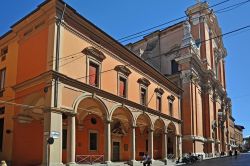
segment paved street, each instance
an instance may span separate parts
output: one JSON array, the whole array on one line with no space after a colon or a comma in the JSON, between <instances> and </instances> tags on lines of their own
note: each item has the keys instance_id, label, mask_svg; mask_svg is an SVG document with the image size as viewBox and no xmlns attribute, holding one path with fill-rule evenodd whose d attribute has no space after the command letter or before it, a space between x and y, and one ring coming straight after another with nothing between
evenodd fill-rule
<instances>
[{"instance_id":1,"label":"paved street","mask_svg":"<svg viewBox=\"0 0 250 166\"><path fill-rule=\"evenodd\" d=\"M193 164L191 165L200 166L250 166L250 153L243 153L245 154L241 154L236 157L235 156L222 158L208 160L204 160L204 161Z\"/></svg>"}]
</instances>

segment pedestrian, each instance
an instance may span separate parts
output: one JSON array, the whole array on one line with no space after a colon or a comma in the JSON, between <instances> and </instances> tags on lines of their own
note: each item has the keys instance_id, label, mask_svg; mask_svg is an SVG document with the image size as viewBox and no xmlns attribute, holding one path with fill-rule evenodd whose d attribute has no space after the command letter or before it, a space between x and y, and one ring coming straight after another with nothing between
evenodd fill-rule
<instances>
[{"instance_id":1,"label":"pedestrian","mask_svg":"<svg viewBox=\"0 0 250 166\"><path fill-rule=\"evenodd\" d=\"M7 166L6 162L3 160L2 159L1 164L0 166Z\"/></svg>"},{"instance_id":2,"label":"pedestrian","mask_svg":"<svg viewBox=\"0 0 250 166\"><path fill-rule=\"evenodd\" d=\"M143 166L150 166L151 162L152 164L151 158L148 154L147 152L146 152L143 157Z\"/></svg>"},{"instance_id":3,"label":"pedestrian","mask_svg":"<svg viewBox=\"0 0 250 166\"><path fill-rule=\"evenodd\" d=\"M235 148L235 152L234 155L237 156L237 152L238 153L236 149Z\"/></svg>"},{"instance_id":4,"label":"pedestrian","mask_svg":"<svg viewBox=\"0 0 250 166\"><path fill-rule=\"evenodd\" d=\"M232 150L230 150L229 153L230 156L232 156Z\"/></svg>"}]
</instances>

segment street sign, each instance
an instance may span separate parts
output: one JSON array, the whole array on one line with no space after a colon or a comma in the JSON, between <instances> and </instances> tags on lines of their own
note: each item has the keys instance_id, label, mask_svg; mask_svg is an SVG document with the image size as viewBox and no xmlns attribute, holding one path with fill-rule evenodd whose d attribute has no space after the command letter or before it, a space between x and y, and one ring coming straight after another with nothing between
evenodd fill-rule
<instances>
[{"instance_id":1,"label":"street sign","mask_svg":"<svg viewBox=\"0 0 250 166\"><path fill-rule=\"evenodd\" d=\"M58 139L60 137L60 133L56 131L51 131L51 132L50 136L55 139Z\"/></svg>"}]
</instances>

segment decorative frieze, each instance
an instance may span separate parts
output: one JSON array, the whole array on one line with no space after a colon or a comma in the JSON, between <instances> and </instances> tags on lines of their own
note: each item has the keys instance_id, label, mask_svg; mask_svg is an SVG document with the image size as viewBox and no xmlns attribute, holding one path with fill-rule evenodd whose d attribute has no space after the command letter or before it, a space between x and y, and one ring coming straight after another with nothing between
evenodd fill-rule
<instances>
[{"instance_id":1,"label":"decorative frieze","mask_svg":"<svg viewBox=\"0 0 250 166\"><path fill-rule=\"evenodd\" d=\"M215 130L218 126L216 120L213 120L211 126L212 130Z\"/></svg>"},{"instance_id":2,"label":"decorative frieze","mask_svg":"<svg viewBox=\"0 0 250 166\"><path fill-rule=\"evenodd\" d=\"M182 71L181 74L182 83L188 83L192 82L195 83L199 83L200 79L199 79L198 75L193 72L189 70L184 70L186 71Z\"/></svg>"},{"instance_id":3,"label":"decorative frieze","mask_svg":"<svg viewBox=\"0 0 250 166\"><path fill-rule=\"evenodd\" d=\"M202 89L203 93L208 94L212 94L212 86L210 81L208 81L202 85Z\"/></svg>"},{"instance_id":4,"label":"decorative frieze","mask_svg":"<svg viewBox=\"0 0 250 166\"><path fill-rule=\"evenodd\" d=\"M213 94L213 100L215 101L219 101L219 97L218 93L216 89L214 89Z\"/></svg>"}]
</instances>

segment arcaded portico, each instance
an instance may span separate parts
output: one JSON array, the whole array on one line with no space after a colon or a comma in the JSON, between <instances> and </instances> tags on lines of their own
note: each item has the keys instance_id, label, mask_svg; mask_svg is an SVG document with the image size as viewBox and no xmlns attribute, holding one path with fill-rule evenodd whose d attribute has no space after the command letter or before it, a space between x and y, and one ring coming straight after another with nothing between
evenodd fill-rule
<instances>
[{"instance_id":1,"label":"arcaded portico","mask_svg":"<svg viewBox=\"0 0 250 166\"><path fill-rule=\"evenodd\" d=\"M67 118L64 118L63 123L63 127L67 134L67 136L62 138L67 138L67 148L63 149L63 162L68 163L86 163L91 162L91 159L95 158L96 162L102 162L109 163L119 161L126 161L134 163L137 161L142 159L143 154L147 152L154 160L163 160L169 157L174 157L178 156L179 147L178 144L180 143L179 138L178 123L172 122L169 119L157 116L141 110L117 103L113 103L108 100L87 93L84 95L80 96L74 101L73 106L74 110L72 114L68 113Z\"/></svg>"}]
</instances>

